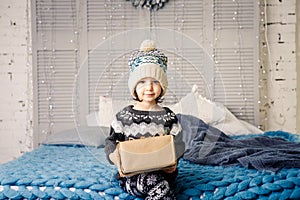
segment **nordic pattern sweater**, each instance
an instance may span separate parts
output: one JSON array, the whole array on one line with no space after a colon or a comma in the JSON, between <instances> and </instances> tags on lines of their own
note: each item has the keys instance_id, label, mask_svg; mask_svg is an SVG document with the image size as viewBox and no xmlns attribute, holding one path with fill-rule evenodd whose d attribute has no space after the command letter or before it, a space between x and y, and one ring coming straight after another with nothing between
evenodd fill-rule
<instances>
[{"instance_id":1,"label":"nordic pattern sweater","mask_svg":"<svg viewBox=\"0 0 300 200\"><path fill-rule=\"evenodd\" d=\"M176 154L177 159L183 155L185 149L185 145L182 139L182 129L174 112L164 106L162 111L147 111L135 110L132 105L131 105L124 108L124 109L117 113L111 125L110 134L105 141L105 151L108 159L111 164L113 164L110 160L108 156L115 150L118 141L125 141L131 139L137 139L143 137L149 137L161 135L166 135L170 134L174 135L174 138Z\"/></svg>"}]
</instances>

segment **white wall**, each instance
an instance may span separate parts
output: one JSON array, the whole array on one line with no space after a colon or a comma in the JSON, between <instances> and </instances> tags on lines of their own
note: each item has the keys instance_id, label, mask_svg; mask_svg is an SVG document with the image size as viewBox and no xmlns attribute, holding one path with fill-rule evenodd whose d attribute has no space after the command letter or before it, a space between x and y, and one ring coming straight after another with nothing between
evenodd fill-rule
<instances>
[{"instance_id":1,"label":"white wall","mask_svg":"<svg viewBox=\"0 0 300 200\"><path fill-rule=\"evenodd\" d=\"M298 1L300 0L296 1L296 22L297 20L296 29L296 57L297 77L300 77L300 1ZM297 122L296 120L297 128L297 133L300 133L300 78L297 78Z\"/></svg>"},{"instance_id":2,"label":"white wall","mask_svg":"<svg viewBox=\"0 0 300 200\"><path fill-rule=\"evenodd\" d=\"M264 5L267 1L267 7L261 6L261 23L260 48L261 52L260 56L261 66L260 72L261 90L261 120L265 130L281 130L296 133L297 90L296 89L297 84L296 67L296 45L295 41L296 23L296 1L294 0L285 1L271 0L260 0L261 4Z\"/></svg>"},{"instance_id":3,"label":"white wall","mask_svg":"<svg viewBox=\"0 0 300 200\"><path fill-rule=\"evenodd\" d=\"M0 103L0 163L2 163L12 159L31 149L31 142L32 128L31 124L32 114L32 86L31 68L32 70L30 51L30 0L25 1L15 0L1 0L0 9L0 77L0 86L1 90Z\"/></svg>"},{"instance_id":4,"label":"white wall","mask_svg":"<svg viewBox=\"0 0 300 200\"><path fill-rule=\"evenodd\" d=\"M13 159L19 156L24 152L31 150L32 144L32 75L31 52L31 35L30 0L1 0L0 9L0 84L1 91L0 102L0 163ZM292 132L296 132L296 108L297 110L296 85L295 34L295 26L296 22L295 11L295 0L283 1L267 0L268 4L267 9L267 17L264 16L264 7L261 6L261 20L263 25L265 18L270 23L267 27L267 36L269 47L266 47L265 32L261 30L260 41L261 48L260 61L261 63L260 74L261 100L261 123L266 130L276 130L280 129ZM263 5L265 0L260 0L261 5Z\"/></svg>"}]
</instances>

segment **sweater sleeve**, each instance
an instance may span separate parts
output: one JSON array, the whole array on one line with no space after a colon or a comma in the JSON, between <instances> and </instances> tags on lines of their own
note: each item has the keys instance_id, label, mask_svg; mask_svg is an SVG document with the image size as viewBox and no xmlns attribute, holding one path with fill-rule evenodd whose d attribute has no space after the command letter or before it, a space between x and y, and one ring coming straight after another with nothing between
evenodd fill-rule
<instances>
[{"instance_id":1,"label":"sweater sleeve","mask_svg":"<svg viewBox=\"0 0 300 200\"><path fill-rule=\"evenodd\" d=\"M110 134L105 140L105 151L107 159L112 165L114 163L109 159L109 155L115 151L116 147L118 141L124 141L125 139L124 133L116 131L114 127L112 125L110 128ZM115 118L114 120L116 120Z\"/></svg>"},{"instance_id":2,"label":"sweater sleeve","mask_svg":"<svg viewBox=\"0 0 300 200\"><path fill-rule=\"evenodd\" d=\"M183 141L182 129L180 123L178 122L176 123L173 124L173 125L170 133L175 136L174 137L174 138L176 158L179 159L183 154L185 150L185 143Z\"/></svg>"},{"instance_id":3,"label":"sweater sleeve","mask_svg":"<svg viewBox=\"0 0 300 200\"><path fill-rule=\"evenodd\" d=\"M178 159L184 154L185 148L185 143L183 141L183 134L182 127L178 119L173 111L170 110L171 113L172 111L174 118L171 128L170 133L170 134L174 135L174 138L176 158Z\"/></svg>"}]
</instances>

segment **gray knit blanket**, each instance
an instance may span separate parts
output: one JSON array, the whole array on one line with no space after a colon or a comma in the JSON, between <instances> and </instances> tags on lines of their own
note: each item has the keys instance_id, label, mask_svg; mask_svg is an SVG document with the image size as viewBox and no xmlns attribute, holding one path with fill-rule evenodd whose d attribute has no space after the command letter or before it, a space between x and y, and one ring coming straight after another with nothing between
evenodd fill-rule
<instances>
[{"instance_id":1,"label":"gray knit blanket","mask_svg":"<svg viewBox=\"0 0 300 200\"><path fill-rule=\"evenodd\" d=\"M266 170L277 171L283 168L300 168L300 143L288 141L282 138L263 136L257 136L249 138L239 139L233 139L221 131L205 123L201 120L193 116L178 114L177 116L182 126L183 132L183 137L186 147L183 158L192 162L205 165L213 165L228 166L237 165L260 170Z\"/></svg>"}]
</instances>

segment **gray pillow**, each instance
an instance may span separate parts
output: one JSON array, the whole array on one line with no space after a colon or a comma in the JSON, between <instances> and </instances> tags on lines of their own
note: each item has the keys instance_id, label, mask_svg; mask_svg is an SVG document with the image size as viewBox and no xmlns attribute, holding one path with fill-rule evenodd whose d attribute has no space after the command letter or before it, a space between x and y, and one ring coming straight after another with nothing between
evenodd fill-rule
<instances>
[{"instance_id":1,"label":"gray pillow","mask_svg":"<svg viewBox=\"0 0 300 200\"><path fill-rule=\"evenodd\" d=\"M42 144L53 145L82 145L87 146L100 147L104 146L105 140L105 139L109 134L110 128L108 127L101 127L97 126L99 127L81 127L70 129L53 134L48 137L47 138Z\"/></svg>"}]
</instances>

